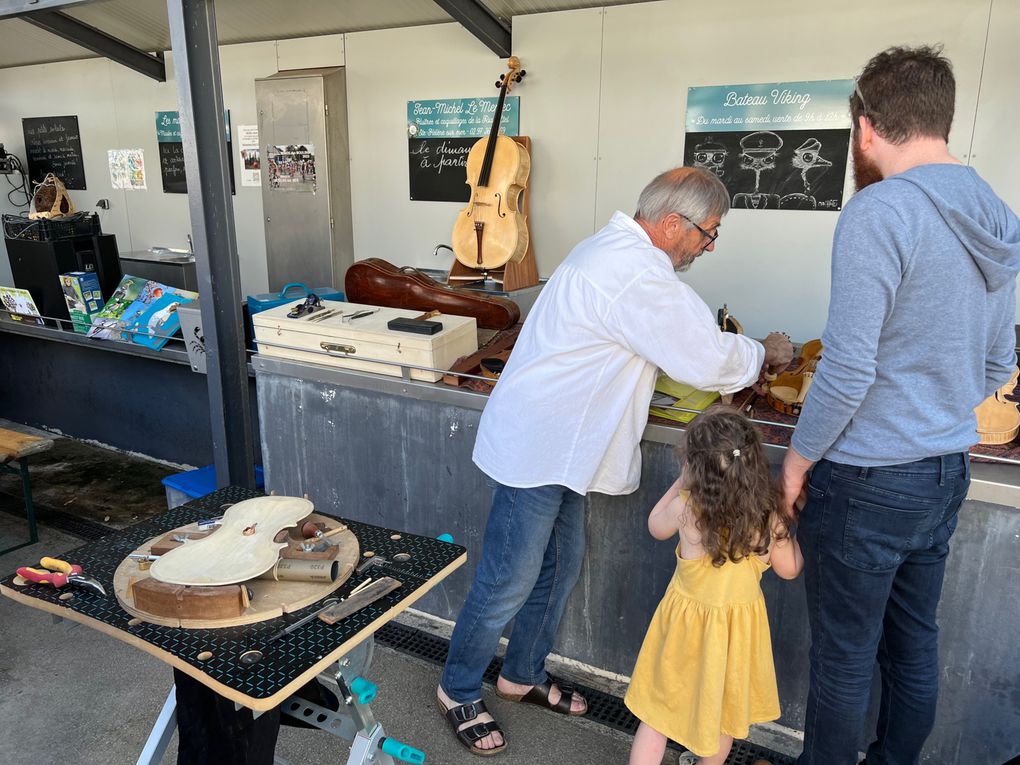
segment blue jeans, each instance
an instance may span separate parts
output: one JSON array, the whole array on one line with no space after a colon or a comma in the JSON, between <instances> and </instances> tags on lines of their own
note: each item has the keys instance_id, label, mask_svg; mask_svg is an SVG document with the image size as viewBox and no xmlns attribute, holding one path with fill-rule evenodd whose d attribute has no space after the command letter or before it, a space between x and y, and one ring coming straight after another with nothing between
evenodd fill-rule
<instances>
[{"instance_id":1,"label":"blue jeans","mask_svg":"<svg viewBox=\"0 0 1020 765\"><path fill-rule=\"evenodd\" d=\"M936 612L941 593L949 544L970 479L969 455L958 453L892 466L861 468L822 460L813 468L808 487L808 503L801 514L798 535L805 559L805 580L812 640L810 655L810 688L806 710L804 751L797 765L857 765L876 657L881 671L882 695L875 739L866 752L868 765L913 765L918 763L921 749L934 724L939 675Z\"/></svg>"},{"instance_id":2,"label":"blue jeans","mask_svg":"<svg viewBox=\"0 0 1020 765\"><path fill-rule=\"evenodd\" d=\"M453 700L461 704L480 699L482 679L508 621L515 619L501 674L511 682L526 685L542 684L547 678L544 665L565 608L566 601L580 574L585 550L584 496L559 485L523 489L496 484L494 488L491 509L486 528L482 555L470 590L457 620L440 685Z\"/></svg>"}]
</instances>

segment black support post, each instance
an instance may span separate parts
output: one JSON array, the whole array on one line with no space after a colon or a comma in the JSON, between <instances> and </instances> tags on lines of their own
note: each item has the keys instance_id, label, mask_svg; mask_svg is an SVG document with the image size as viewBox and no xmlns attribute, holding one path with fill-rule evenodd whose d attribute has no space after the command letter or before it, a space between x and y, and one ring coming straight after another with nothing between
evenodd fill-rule
<instances>
[{"instance_id":1,"label":"black support post","mask_svg":"<svg viewBox=\"0 0 1020 765\"><path fill-rule=\"evenodd\" d=\"M207 376L214 457L219 486L236 485L251 489L255 487L253 438L241 306L241 290L228 165L232 158L227 154L217 33L213 0L168 0L167 4L182 133L194 251L196 256L203 326L206 342L208 369Z\"/></svg>"}]
</instances>

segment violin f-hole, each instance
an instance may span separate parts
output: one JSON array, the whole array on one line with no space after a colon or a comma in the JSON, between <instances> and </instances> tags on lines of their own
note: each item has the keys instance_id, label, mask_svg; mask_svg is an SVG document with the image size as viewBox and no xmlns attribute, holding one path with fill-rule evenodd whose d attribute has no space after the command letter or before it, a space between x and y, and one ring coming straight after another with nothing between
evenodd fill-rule
<instances>
[{"instance_id":1,"label":"violin f-hole","mask_svg":"<svg viewBox=\"0 0 1020 765\"><path fill-rule=\"evenodd\" d=\"M503 201L501 193L495 193L494 195L497 201L497 213L501 218L505 218L507 215L507 213L503 211Z\"/></svg>"}]
</instances>

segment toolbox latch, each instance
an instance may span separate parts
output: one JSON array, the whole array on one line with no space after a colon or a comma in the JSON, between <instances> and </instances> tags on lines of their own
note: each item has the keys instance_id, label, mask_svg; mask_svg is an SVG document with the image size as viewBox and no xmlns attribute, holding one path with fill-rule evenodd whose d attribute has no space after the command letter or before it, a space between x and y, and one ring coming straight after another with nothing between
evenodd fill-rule
<instances>
[{"instance_id":1,"label":"toolbox latch","mask_svg":"<svg viewBox=\"0 0 1020 765\"><path fill-rule=\"evenodd\" d=\"M356 347L350 345L326 342L324 341L320 343L320 347L325 351L329 353L342 353L346 355L352 355L356 353Z\"/></svg>"}]
</instances>

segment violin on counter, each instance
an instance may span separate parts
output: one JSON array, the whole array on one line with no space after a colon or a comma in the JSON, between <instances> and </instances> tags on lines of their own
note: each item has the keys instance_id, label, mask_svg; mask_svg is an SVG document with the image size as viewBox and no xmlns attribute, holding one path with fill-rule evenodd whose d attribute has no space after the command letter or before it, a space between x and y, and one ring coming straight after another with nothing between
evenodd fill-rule
<instances>
[{"instance_id":1,"label":"violin on counter","mask_svg":"<svg viewBox=\"0 0 1020 765\"><path fill-rule=\"evenodd\" d=\"M452 232L452 247L457 260L466 267L482 271L497 269L512 261L517 262L523 259L528 249L529 239L526 217L520 209L519 200L527 185L531 164L527 150L511 138L498 132L507 93L526 75L517 57L509 57L508 62L509 72L503 74L496 84L501 90L489 137L479 139L469 152L466 163L467 182L471 189L470 199L458 216Z\"/></svg>"},{"instance_id":2,"label":"violin on counter","mask_svg":"<svg viewBox=\"0 0 1020 765\"><path fill-rule=\"evenodd\" d=\"M1015 403L1006 398L1012 394L1017 385L1020 369L1014 368L1013 374L1008 382L978 406L975 410L980 444L993 445L1006 444L1013 440L1020 431L1020 411Z\"/></svg>"},{"instance_id":3,"label":"violin on counter","mask_svg":"<svg viewBox=\"0 0 1020 765\"><path fill-rule=\"evenodd\" d=\"M823 347L819 338L805 343L795 364L791 369L778 375L769 385L766 392L766 400L773 409L782 413L796 416L800 414L805 399L812 383L817 364L821 359Z\"/></svg>"}]
</instances>

